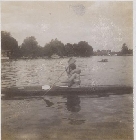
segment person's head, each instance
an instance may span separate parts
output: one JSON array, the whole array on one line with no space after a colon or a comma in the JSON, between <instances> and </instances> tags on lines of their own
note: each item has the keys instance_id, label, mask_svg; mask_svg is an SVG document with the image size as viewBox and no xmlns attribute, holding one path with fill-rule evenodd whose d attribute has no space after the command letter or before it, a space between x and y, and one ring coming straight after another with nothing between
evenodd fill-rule
<instances>
[{"instance_id":1,"label":"person's head","mask_svg":"<svg viewBox=\"0 0 136 140\"><path fill-rule=\"evenodd\" d=\"M76 69L76 65L73 63L69 65L70 72L71 71L73 70Z\"/></svg>"},{"instance_id":2,"label":"person's head","mask_svg":"<svg viewBox=\"0 0 136 140\"><path fill-rule=\"evenodd\" d=\"M71 57L68 61L68 63L69 65L76 62L76 60L75 59Z\"/></svg>"}]
</instances>

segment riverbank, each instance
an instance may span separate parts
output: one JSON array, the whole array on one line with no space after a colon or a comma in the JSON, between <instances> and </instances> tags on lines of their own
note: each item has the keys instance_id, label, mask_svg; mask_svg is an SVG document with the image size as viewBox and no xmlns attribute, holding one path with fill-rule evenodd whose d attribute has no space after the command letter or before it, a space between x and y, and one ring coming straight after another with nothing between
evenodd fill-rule
<instances>
[{"instance_id":1,"label":"riverbank","mask_svg":"<svg viewBox=\"0 0 136 140\"><path fill-rule=\"evenodd\" d=\"M114 55L94 55L96 54L92 55L88 57L74 56L64 56L62 57L57 55L53 55L52 57L43 56L45 57L33 57L35 58L29 57L23 57L17 58L13 58L5 57L0 59L3 60L16 60L14 61L19 60L28 60L41 59L50 59L48 60L55 59L61 59L74 57L79 58L83 58L96 57L116 57L129 56L133 56L133 54L129 54L119 55L112 54Z\"/></svg>"}]
</instances>

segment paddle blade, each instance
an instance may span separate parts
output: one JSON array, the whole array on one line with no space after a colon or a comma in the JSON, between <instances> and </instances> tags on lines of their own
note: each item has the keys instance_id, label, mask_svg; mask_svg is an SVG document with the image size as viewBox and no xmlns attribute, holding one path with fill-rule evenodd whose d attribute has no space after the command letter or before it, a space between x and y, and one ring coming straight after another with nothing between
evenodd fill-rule
<instances>
[{"instance_id":1,"label":"paddle blade","mask_svg":"<svg viewBox=\"0 0 136 140\"><path fill-rule=\"evenodd\" d=\"M44 98L42 99L46 102L47 106L48 107L52 107L50 106L54 105L54 103Z\"/></svg>"},{"instance_id":2,"label":"paddle blade","mask_svg":"<svg viewBox=\"0 0 136 140\"><path fill-rule=\"evenodd\" d=\"M50 88L50 86L49 85L46 85L42 86L42 89L45 90L49 90Z\"/></svg>"}]
</instances>

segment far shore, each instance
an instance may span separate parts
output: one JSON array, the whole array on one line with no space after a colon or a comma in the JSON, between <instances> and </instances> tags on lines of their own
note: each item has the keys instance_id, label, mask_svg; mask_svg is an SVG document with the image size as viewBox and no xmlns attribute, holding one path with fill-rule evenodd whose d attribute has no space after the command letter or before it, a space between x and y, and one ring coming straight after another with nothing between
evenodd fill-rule
<instances>
[{"instance_id":1,"label":"far shore","mask_svg":"<svg viewBox=\"0 0 136 140\"><path fill-rule=\"evenodd\" d=\"M80 58L90 58L88 57L74 56L65 56L61 57L60 56L56 57L55 58L53 57L33 57L35 58L31 57L25 57L15 58L5 57L1 57L1 60L18 60L25 59L23 60L30 59L60 59L73 57ZM132 54L129 54L125 55L93 55L89 57L93 57L97 56L98 58L98 56L103 57L101 56L106 57L111 57L115 56L113 57L118 56L134 56Z\"/></svg>"}]
</instances>

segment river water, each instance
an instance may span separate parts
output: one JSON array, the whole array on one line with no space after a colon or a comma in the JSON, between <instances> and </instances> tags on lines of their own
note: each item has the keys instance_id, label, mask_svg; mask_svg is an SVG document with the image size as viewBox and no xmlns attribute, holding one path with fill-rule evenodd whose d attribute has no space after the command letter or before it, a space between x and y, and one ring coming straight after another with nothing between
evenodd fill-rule
<instances>
[{"instance_id":1,"label":"river water","mask_svg":"<svg viewBox=\"0 0 136 140\"><path fill-rule=\"evenodd\" d=\"M133 94L124 94L122 95L114 95L98 97L93 97L89 95L80 96L76 95L52 96L45 96L44 100L39 97L26 97L13 99L1 100L2 112L2 120L1 124L2 128L2 139L5 140L97 140L133 140ZM61 74L64 70L68 60L68 57L63 59L54 59L50 60L44 59L26 60L8 61L2 62L2 88L17 86L34 85L39 85L52 84ZM89 84L98 85L133 85L132 61L132 57L130 56L125 57L121 56L98 56L87 58L76 58L77 62L76 61L77 66L82 70L81 82L82 85L91 85ZM103 63L97 61L108 58L108 62ZM67 78L67 77L65 72L60 80Z\"/></svg>"},{"instance_id":2,"label":"river water","mask_svg":"<svg viewBox=\"0 0 136 140\"><path fill-rule=\"evenodd\" d=\"M65 69L65 67L67 64L68 58L63 58L65 59L43 59L23 60L19 60L13 61L15 60L6 61L2 62L1 71L1 76L2 88L17 86L18 87L22 86L45 85L49 85L53 84ZM133 61L132 56L92 56L94 57L86 58L76 58L77 62L76 63L78 68L80 68L82 72L81 75L81 85L129 85L133 86ZM67 78L67 76L65 72L60 79L60 81L62 81ZM108 62L97 62L101 60L102 59L108 59Z\"/></svg>"}]
</instances>

